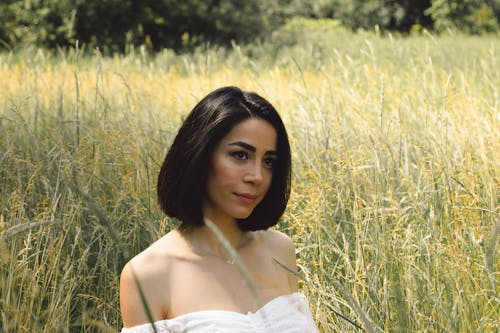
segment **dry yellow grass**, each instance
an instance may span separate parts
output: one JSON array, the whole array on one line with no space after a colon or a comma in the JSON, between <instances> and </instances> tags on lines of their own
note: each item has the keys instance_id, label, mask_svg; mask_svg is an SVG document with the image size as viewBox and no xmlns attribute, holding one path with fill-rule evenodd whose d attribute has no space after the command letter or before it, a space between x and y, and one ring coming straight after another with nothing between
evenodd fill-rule
<instances>
[{"instance_id":1,"label":"dry yellow grass","mask_svg":"<svg viewBox=\"0 0 500 333\"><path fill-rule=\"evenodd\" d=\"M243 49L215 50L180 56L167 51L152 57L140 49L124 57L79 56L74 50L58 55L35 49L0 56L0 330L7 332L110 332L119 330L118 276L125 261L174 226L156 207L155 184L159 165L182 119L200 98L218 86L235 85L260 93L275 104L287 124L294 154L293 195L280 227L296 240L303 289L322 332L359 332L355 324L370 332L497 332L499 325L499 274L500 190L499 42L496 38L419 36L406 39L383 38L375 35L341 35L317 46L314 41L249 58Z\"/></svg>"}]
</instances>

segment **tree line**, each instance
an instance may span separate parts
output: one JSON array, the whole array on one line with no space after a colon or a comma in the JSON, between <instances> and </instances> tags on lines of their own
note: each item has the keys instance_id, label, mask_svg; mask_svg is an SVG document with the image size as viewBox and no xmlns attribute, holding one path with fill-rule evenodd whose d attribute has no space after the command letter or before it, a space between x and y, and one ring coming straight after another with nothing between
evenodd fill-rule
<instances>
[{"instance_id":1,"label":"tree line","mask_svg":"<svg viewBox=\"0 0 500 333\"><path fill-rule=\"evenodd\" d=\"M155 50L170 48L177 50L187 50L202 44L226 45L232 41L244 43L262 39L291 19L298 17L317 19L334 19L349 30L372 29L376 26L383 31L398 31L404 33L426 29L438 32L448 29L452 29L474 34L498 32L500 19L500 0L214 0L0 0L0 48L13 48L31 44L50 48L72 46L78 41L93 47L106 48L111 51L123 51L127 45L145 45Z\"/></svg>"}]
</instances>

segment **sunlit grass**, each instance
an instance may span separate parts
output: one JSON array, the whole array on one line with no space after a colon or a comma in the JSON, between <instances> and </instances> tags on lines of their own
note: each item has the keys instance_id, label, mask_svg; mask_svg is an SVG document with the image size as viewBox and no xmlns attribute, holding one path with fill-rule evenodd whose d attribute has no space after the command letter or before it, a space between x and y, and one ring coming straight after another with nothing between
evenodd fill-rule
<instances>
[{"instance_id":1,"label":"sunlit grass","mask_svg":"<svg viewBox=\"0 0 500 333\"><path fill-rule=\"evenodd\" d=\"M263 94L279 109L288 128L294 156L293 194L280 228L290 234L297 244L302 291L308 298L317 323L323 332L360 332L343 315L367 331L408 332L496 332L499 324L499 276L498 241L500 230L499 208L500 136L499 90L500 84L500 47L497 38L425 35L403 39L365 35L337 35L320 44L310 41L277 50L265 45L250 59L247 48L236 46L230 51L214 49L181 56L165 51L153 57L140 48L125 56L103 57L97 53L84 56L73 50L54 55L35 49L0 55L0 326L1 332L33 332L118 331L121 326L118 302L118 277L124 262L174 226L156 207L155 185L159 166L183 118L199 99L218 86L234 85Z\"/></svg>"}]
</instances>

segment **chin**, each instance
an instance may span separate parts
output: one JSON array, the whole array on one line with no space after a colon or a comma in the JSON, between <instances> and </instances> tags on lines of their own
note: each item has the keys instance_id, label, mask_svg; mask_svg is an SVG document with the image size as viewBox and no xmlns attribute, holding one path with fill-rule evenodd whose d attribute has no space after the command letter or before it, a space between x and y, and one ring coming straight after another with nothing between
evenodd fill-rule
<instances>
[{"instance_id":1,"label":"chin","mask_svg":"<svg viewBox=\"0 0 500 333\"><path fill-rule=\"evenodd\" d=\"M252 214L253 210L249 212L242 212L238 214L234 214L234 218L240 220L242 220L247 218Z\"/></svg>"}]
</instances>

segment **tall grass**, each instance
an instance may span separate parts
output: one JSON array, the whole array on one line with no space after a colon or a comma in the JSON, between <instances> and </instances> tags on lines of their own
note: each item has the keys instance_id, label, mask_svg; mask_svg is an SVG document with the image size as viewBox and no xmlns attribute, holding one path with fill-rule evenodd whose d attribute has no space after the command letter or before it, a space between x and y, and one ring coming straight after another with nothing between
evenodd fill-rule
<instances>
[{"instance_id":1,"label":"tall grass","mask_svg":"<svg viewBox=\"0 0 500 333\"><path fill-rule=\"evenodd\" d=\"M499 323L499 218L500 127L499 98L500 76L500 45L494 37L440 36L423 35L404 39L366 34L353 35L341 31L282 43L247 47L235 45L232 50L202 49L190 55L176 55L168 50L152 56L144 49L131 50L127 55L110 57L70 50L55 54L36 49L0 54L0 331L5 332L112 332L121 329L118 300L119 273L125 261L176 225L161 215L156 205L155 184L159 166L183 118L199 99L218 86L235 85L261 93L277 106L288 128L294 156L293 191L289 206L278 228L290 234L297 244L302 291L307 297L321 332L498 332Z\"/></svg>"}]
</instances>

